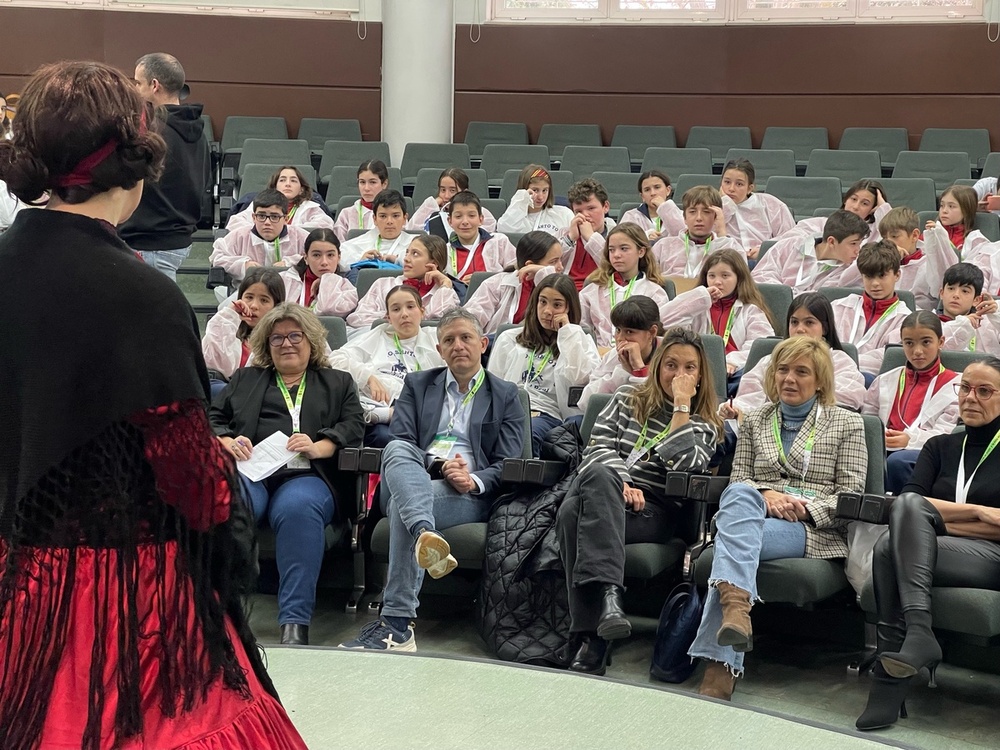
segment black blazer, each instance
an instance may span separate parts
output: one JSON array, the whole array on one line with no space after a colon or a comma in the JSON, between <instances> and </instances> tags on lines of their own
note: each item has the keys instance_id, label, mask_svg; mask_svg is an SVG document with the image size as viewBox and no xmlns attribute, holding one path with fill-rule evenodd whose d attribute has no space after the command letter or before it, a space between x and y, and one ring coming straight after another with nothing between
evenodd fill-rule
<instances>
[{"instance_id":1,"label":"black blazer","mask_svg":"<svg viewBox=\"0 0 1000 750\"><path fill-rule=\"evenodd\" d=\"M473 400L470 424L470 438L477 468L474 473L483 483L485 495L490 496L499 488L503 459L522 457L525 417L518 395L517 386L487 372L483 383ZM408 374L405 379L402 392L395 403L390 427L392 438L404 440L426 451L434 439L441 415L445 408L446 366Z\"/></svg>"},{"instance_id":2,"label":"black blazer","mask_svg":"<svg viewBox=\"0 0 1000 750\"><path fill-rule=\"evenodd\" d=\"M306 373L306 392L303 398L301 418L301 432L314 440L329 439L340 448L361 447L365 429L363 414L354 380L348 373L338 370L309 368ZM275 369L248 367L237 370L224 390L215 397L209 411L212 428L218 437L254 434L265 392L268 386L275 381ZM353 491L355 479L354 475L342 475L337 469L337 454L330 458L312 461L313 470L325 481L338 500L335 504L337 517L341 519L347 517L345 503Z\"/></svg>"}]
</instances>

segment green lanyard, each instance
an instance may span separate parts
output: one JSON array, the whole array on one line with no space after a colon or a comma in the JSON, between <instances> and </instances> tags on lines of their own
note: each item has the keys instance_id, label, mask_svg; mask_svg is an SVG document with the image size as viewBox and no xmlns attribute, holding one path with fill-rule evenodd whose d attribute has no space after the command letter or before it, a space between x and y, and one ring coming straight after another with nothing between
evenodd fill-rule
<instances>
[{"instance_id":1,"label":"green lanyard","mask_svg":"<svg viewBox=\"0 0 1000 750\"><path fill-rule=\"evenodd\" d=\"M968 351L972 352L976 352L976 335L973 335L971 339L968 347Z\"/></svg>"},{"instance_id":2,"label":"green lanyard","mask_svg":"<svg viewBox=\"0 0 1000 750\"><path fill-rule=\"evenodd\" d=\"M669 425L649 440L645 440L647 432L647 423L644 423L634 447L634 453L642 457L638 460L644 461L648 460L650 451L664 439L671 431L671 425Z\"/></svg>"},{"instance_id":3,"label":"green lanyard","mask_svg":"<svg viewBox=\"0 0 1000 750\"><path fill-rule=\"evenodd\" d=\"M281 238L277 237L273 240L273 244L275 251L276 256L275 263L279 262L282 260L280 244L280 239Z\"/></svg>"},{"instance_id":4,"label":"green lanyard","mask_svg":"<svg viewBox=\"0 0 1000 750\"><path fill-rule=\"evenodd\" d=\"M966 445L967 435L963 438L962 451L959 462L956 479L955 498L955 502L961 504L966 502L968 493L978 468L983 464L1000 442L1000 431L998 431L991 440L968 480L965 480L965 469L964 456Z\"/></svg>"},{"instance_id":5,"label":"green lanyard","mask_svg":"<svg viewBox=\"0 0 1000 750\"><path fill-rule=\"evenodd\" d=\"M779 420L780 405L778 405L774 413L772 423L774 440L779 454L779 460L785 467L791 469L784 451L781 439ZM817 413L805 445L802 466L802 479L804 480L808 470L815 439L816 429L816 425L819 420L819 413Z\"/></svg>"},{"instance_id":6,"label":"green lanyard","mask_svg":"<svg viewBox=\"0 0 1000 750\"><path fill-rule=\"evenodd\" d=\"M653 217L653 224L656 232L660 232L662 225L662 219L658 216Z\"/></svg>"},{"instance_id":7,"label":"green lanyard","mask_svg":"<svg viewBox=\"0 0 1000 750\"><path fill-rule=\"evenodd\" d=\"M291 224L292 219L297 211L298 205L292 207L286 217L286 222Z\"/></svg>"},{"instance_id":8,"label":"green lanyard","mask_svg":"<svg viewBox=\"0 0 1000 750\"><path fill-rule=\"evenodd\" d=\"M525 385L530 384L539 380L542 372L552 356L552 350L550 347L546 352L537 369L535 369L536 353L535 351L530 352L530 357L526 376ZM534 376L531 375L534 370Z\"/></svg>"},{"instance_id":9,"label":"green lanyard","mask_svg":"<svg viewBox=\"0 0 1000 750\"><path fill-rule=\"evenodd\" d=\"M458 409L451 411L450 398L446 394L449 404L450 418L446 430L446 435L450 436L453 430L456 417L458 413L465 409L472 400L482 384L485 378L485 370L481 368L468 392L463 399Z\"/></svg>"},{"instance_id":10,"label":"green lanyard","mask_svg":"<svg viewBox=\"0 0 1000 750\"><path fill-rule=\"evenodd\" d=\"M364 228L364 223L363 219L365 214L363 213L364 209L361 201L359 200L357 204L358 216L358 222L359 228Z\"/></svg>"},{"instance_id":11,"label":"green lanyard","mask_svg":"<svg viewBox=\"0 0 1000 750\"><path fill-rule=\"evenodd\" d=\"M612 310L616 305L616 292L617 284L613 278L609 281L610 301ZM628 300L632 294L633 288L637 279L639 278L639 274L631 279L625 289L623 301Z\"/></svg>"},{"instance_id":12,"label":"green lanyard","mask_svg":"<svg viewBox=\"0 0 1000 750\"><path fill-rule=\"evenodd\" d=\"M280 373L276 373L277 384L282 394L292 420L292 430L294 434L300 432L301 416L301 408L304 395L306 388L306 376L304 373L300 382L294 403L293 403L290 393L281 376Z\"/></svg>"},{"instance_id":13,"label":"green lanyard","mask_svg":"<svg viewBox=\"0 0 1000 750\"><path fill-rule=\"evenodd\" d=\"M689 252L690 244L690 235L685 231L684 236L685 256L687 256ZM712 239L710 235L706 240L705 247L702 258L709 253Z\"/></svg>"},{"instance_id":14,"label":"green lanyard","mask_svg":"<svg viewBox=\"0 0 1000 750\"><path fill-rule=\"evenodd\" d=\"M400 362L407 371L410 372L405 360L404 353L398 334L394 333L393 335L394 345ZM421 368L415 358L415 371L419 372Z\"/></svg>"},{"instance_id":15,"label":"green lanyard","mask_svg":"<svg viewBox=\"0 0 1000 750\"><path fill-rule=\"evenodd\" d=\"M735 302L733 306L730 310L724 330L722 335L724 347L728 345L731 335L731 331L734 323L736 308L735 309Z\"/></svg>"}]
</instances>

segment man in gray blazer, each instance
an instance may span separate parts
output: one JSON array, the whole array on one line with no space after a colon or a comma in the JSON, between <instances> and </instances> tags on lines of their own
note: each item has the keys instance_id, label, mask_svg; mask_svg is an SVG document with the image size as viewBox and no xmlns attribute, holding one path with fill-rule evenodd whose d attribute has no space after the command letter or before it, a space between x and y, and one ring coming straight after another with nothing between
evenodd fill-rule
<instances>
[{"instance_id":1,"label":"man in gray blazer","mask_svg":"<svg viewBox=\"0 0 1000 750\"><path fill-rule=\"evenodd\" d=\"M437 531L462 524L486 521L499 487L503 459L521 457L525 417L515 385L486 372L480 361L488 343L476 318L460 307L443 316L438 327L438 350L448 367L410 373L394 406L390 429L393 438L382 454L382 489L384 505L390 524L390 560L381 618L363 627L357 639L341 645L353 649L416 651L413 624L424 570L437 579L451 572L457 565L447 542Z\"/></svg>"}]
</instances>

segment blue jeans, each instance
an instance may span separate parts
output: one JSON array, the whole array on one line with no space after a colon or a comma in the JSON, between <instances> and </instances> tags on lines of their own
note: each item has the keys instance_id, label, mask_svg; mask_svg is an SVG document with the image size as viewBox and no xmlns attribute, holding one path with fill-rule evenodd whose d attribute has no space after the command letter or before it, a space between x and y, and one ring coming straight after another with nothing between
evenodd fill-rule
<instances>
[{"instance_id":1,"label":"blue jeans","mask_svg":"<svg viewBox=\"0 0 1000 750\"><path fill-rule=\"evenodd\" d=\"M757 601L756 575L759 562L773 559L800 558L804 556L806 536L804 523L766 517L766 508L762 494L747 484L738 483L728 486L721 498L719 511L715 518L717 532L714 538L714 556L708 592L698 633L689 651L690 656L725 663L736 676L743 672L744 653L734 651L732 647L718 645L717 634L722 622L722 611L716 584L726 582L748 592L752 603Z\"/></svg>"},{"instance_id":2,"label":"blue jeans","mask_svg":"<svg viewBox=\"0 0 1000 750\"><path fill-rule=\"evenodd\" d=\"M294 624L309 625L315 604L317 583L325 551L325 527L333 520L335 507L333 495L324 481L315 475L292 477L281 483L273 493L268 490L267 481L251 482L241 475L241 483L258 525L265 520L276 536L276 554L279 577L278 598L279 624Z\"/></svg>"},{"instance_id":3,"label":"blue jeans","mask_svg":"<svg viewBox=\"0 0 1000 750\"><path fill-rule=\"evenodd\" d=\"M564 422L558 417L541 412L538 416L531 416L532 454L533 457L538 457L540 453L540 448L543 441L548 432Z\"/></svg>"},{"instance_id":4,"label":"blue jeans","mask_svg":"<svg viewBox=\"0 0 1000 750\"><path fill-rule=\"evenodd\" d=\"M191 245L185 248L174 250L148 251L138 251L146 264L165 274L172 280L176 282L176 274L177 270L188 256L191 250Z\"/></svg>"},{"instance_id":5,"label":"blue jeans","mask_svg":"<svg viewBox=\"0 0 1000 750\"><path fill-rule=\"evenodd\" d=\"M912 475L920 450L904 450L888 452L886 463L886 491L895 495L899 494Z\"/></svg>"},{"instance_id":6,"label":"blue jeans","mask_svg":"<svg viewBox=\"0 0 1000 750\"><path fill-rule=\"evenodd\" d=\"M390 525L388 578L384 592L382 614L386 616L414 618L419 604L418 595L423 579L424 571L417 564L414 551L415 539L410 529L423 527L440 530L459 525L487 521L491 503L485 498L457 492L444 480L432 480L425 467L423 449L404 441L393 439L383 451L382 464L383 502Z\"/></svg>"}]
</instances>

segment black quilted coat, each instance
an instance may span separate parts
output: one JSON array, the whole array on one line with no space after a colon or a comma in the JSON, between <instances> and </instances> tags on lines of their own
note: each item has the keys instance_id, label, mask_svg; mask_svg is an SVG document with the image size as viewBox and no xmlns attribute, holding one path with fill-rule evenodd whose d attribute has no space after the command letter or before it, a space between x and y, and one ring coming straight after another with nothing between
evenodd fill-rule
<instances>
[{"instance_id":1,"label":"black quilted coat","mask_svg":"<svg viewBox=\"0 0 1000 750\"><path fill-rule=\"evenodd\" d=\"M477 617L479 633L500 659L514 662L561 667L566 667L572 656L569 646L570 617L568 608L565 576L559 556L555 527L556 512L571 483L582 452L580 433L575 424L552 429L543 444L541 458L566 462L566 472L558 483L550 488L527 486L497 499L488 524L486 552Z\"/></svg>"}]
</instances>

